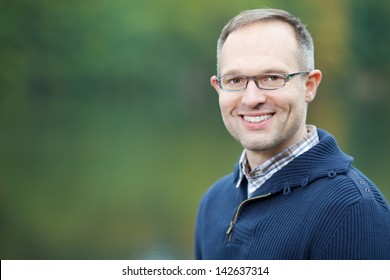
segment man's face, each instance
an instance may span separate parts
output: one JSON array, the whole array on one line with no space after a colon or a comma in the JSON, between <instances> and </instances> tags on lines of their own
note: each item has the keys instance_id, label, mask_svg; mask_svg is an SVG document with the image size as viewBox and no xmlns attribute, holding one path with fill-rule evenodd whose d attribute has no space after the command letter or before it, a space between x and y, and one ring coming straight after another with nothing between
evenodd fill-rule
<instances>
[{"instance_id":1,"label":"man's face","mask_svg":"<svg viewBox=\"0 0 390 280\"><path fill-rule=\"evenodd\" d=\"M270 157L276 154L292 144L300 140L305 134L305 128L307 108L307 104L313 100L320 78L314 89L310 73L308 77L299 75L288 81L284 87L276 90L266 90L258 89L253 81L249 82L245 91L239 92L226 92L220 89L216 82L216 76L211 77L211 82L219 95L219 102L223 120L226 127L233 137L239 141L248 152L261 153ZM293 73L307 70L300 67L298 61L298 46L293 30L288 24L277 21L271 21L251 24L235 31L229 35L222 49L220 57L220 75L235 74L250 76L255 76L266 73Z\"/></svg>"}]
</instances>

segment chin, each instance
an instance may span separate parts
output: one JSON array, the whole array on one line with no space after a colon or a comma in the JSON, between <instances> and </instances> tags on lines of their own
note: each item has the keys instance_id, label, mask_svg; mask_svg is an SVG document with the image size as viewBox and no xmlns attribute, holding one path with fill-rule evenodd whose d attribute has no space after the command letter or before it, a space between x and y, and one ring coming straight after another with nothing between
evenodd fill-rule
<instances>
[{"instance_id":1,"label":"chin","mask_svg":"<svg viewBox=\"0 0 390 280\"><path fill-rule=\"evenodd\" d=\"M240 142L245 149L248 150L258 152L270 151L278 147L281 144L282 140L277 138L273 139L264 139L264 135L262 138L259 142L259 138L262 136L257 136L256 139L244 139Z\"/></svg>"},{"instance_id":2,"label":"chin","mask_svg":"<svg viewBox=\"0 0 390 280\"><path fill-rule=\"evenodd\" d=\"M247 150L251 151L260 152L266 151L274 148L276 146L272 143L262 142L251 143L245 142L247 143L241 143L243 147Z\"/></svg>"}]
</instances>

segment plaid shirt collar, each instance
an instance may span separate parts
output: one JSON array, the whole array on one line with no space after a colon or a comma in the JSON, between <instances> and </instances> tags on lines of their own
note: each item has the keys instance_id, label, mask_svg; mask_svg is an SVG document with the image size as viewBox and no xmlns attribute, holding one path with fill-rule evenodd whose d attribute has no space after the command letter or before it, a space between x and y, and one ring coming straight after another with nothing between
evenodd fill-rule
<instances>
[{"instance_id":1,"label":"plaid shirt collar","mask_svg":"<svg viewBox=\"0 0 390 280\"><path fill-rule=\"evenodd\" d=\"M269 159L262 164L251 170L248 162L245 150L243 152L240 159L239 164L239 179L237 183L236 187L240 187L242 181L245 177L248 182L248 197L270 178L271 176L294 159L316 145L319 141L317 130L314 125L307 125L307 135L301 140L294 144L293 144L275 156Z\"/></svg>"}]
</instances>

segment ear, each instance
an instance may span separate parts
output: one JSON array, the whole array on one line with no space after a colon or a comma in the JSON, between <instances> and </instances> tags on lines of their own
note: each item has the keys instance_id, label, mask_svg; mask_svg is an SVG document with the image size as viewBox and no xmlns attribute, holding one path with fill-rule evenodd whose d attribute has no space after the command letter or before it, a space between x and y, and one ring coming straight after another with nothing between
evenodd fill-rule
<instances>
[{"instance_id":1,"label":"ear","mask_svg":"<svg viewBox=\"0 0 390 280\"><path fill-rule=\"evenodd\" d=\"M312 102L314 99L316 95L316 93L322 78L322 74L320 70L312 70L308 75L308 77L306 83L306 88L305 101L308 103Z\"/></svg>"},{"instance_id":2,"label":"ear","mask_svg":"<svg viewBox=\"0 0 390 280\"><path fill-rule=\"evenodd\" d=\"M210 78L210 82L213 87L217 92L219 94L221 90L217 82L217 79L215 75Z\"/></svg>"}]
</instances>

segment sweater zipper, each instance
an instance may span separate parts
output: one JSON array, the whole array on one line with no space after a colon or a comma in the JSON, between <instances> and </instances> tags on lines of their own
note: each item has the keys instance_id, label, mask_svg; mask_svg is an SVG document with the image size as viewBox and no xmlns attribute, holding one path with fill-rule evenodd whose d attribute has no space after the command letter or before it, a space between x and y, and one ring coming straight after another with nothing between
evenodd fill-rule
<instances>
[{"instance_id":1,"label":"sweater zipper","mask_svg":"<svg viewBox=\"0 0 390 280\"><path fill-rule=\"evenodd\" d=\"M271 195L271 193L269 193L264 195L258 196L244 200L239 206L232 220L229 225L228 230L227 228L226 234L228 235L228 239L230 243L231 237L231 235L236 222L237 222L238 217L241 210L245 203L246 204L248 202L266 197Z\"/></svg>"}]
</instances>

